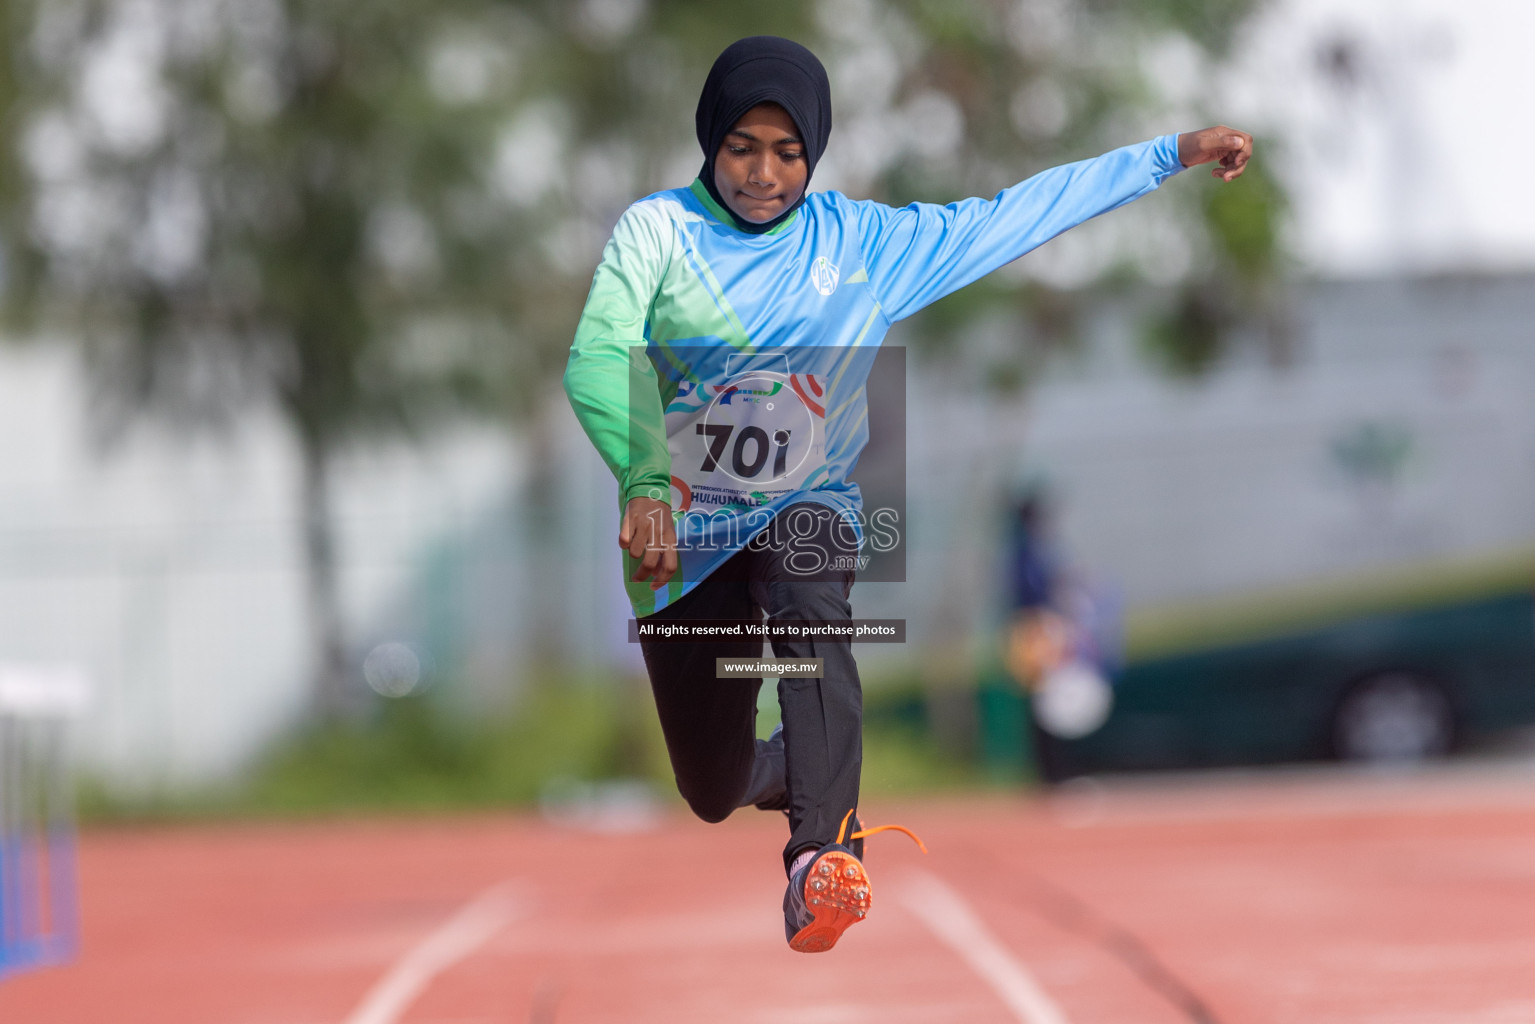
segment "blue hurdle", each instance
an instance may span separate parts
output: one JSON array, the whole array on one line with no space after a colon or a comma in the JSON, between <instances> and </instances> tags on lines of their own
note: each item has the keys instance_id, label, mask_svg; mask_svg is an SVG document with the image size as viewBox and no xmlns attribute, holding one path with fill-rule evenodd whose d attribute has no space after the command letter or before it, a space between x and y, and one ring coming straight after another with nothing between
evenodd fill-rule
<instances>
[{"instance_id":1,"label":"blue hurdle","mask_svg":"<svg viewBox=\"0 0 1535 1024\"><path fill-rule=\"evenodd\" d=\"M71 960L78 947L75 834L68 721L84 707L86 687L77 673L0 668L0 979L19 971Z\"/></svg>"}]
</instances>

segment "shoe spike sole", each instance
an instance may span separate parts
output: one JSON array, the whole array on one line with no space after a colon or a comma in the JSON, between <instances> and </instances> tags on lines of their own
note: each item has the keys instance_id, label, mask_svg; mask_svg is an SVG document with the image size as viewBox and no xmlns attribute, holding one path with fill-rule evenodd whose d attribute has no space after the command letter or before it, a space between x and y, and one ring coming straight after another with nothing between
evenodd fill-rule
<instances>
[{"instance_id":1,"label":"shoe spike sole","mask_svg":"<svg viewBox=\"0 0 1535 1024\"><path fill-rule=\"evenodd\" d=\"M805 878L804 901L814 918L788 942L793 951L812 953L831 950L847 928L865 918L871 903L872 887L862 865L857 858L848 853L833 851L820 857Z\"/></svg>"}]
</instances>

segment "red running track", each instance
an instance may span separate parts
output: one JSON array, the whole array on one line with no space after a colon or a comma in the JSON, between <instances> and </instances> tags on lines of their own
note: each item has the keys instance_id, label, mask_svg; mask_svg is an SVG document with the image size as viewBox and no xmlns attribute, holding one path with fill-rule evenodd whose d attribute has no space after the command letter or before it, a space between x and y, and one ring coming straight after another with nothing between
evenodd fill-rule
<instances>
[{"instance_id":1,"label":"red running track","mask_svg":"<svg viewBox=\"0 0 1535 1024\"><path fill-rule=\"evenodd\" d=\"M103 830L82 838L83 949L77 963L0 982L0 1023L9 1024L680 1024L693 1021L792 1024L1020 1024L1526 1024L1535 1018L1535 777L1526 768L1386 776L1309 773L1132 783L1075 790L1049 798L968 797L863 808L870 823L901 822L925 837L929 857L896 833L869 840L874 909L830 954L791 954L781 934L780 819L755 811L711 827L668 812L653 830L599 835L524 817Z\"/></svg>"}]
</instances>

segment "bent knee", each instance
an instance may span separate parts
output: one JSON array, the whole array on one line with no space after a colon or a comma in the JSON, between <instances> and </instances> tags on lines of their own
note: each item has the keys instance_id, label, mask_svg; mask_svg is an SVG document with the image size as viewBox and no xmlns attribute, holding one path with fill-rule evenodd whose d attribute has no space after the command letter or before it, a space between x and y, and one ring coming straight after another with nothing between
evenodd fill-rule
<instances>
[{"instance_id":1,"label":"bent knee","mask_svg":"<svg viewBox=\"0 0 1535 1024\"><path fill-rule=\"evenodd\" d=\"M682 790L682 795L693 813L702 820L712 824L724 821L737 807L736 801L724 799L718 793L695 794Z\"/></svg>"}]
</instances>

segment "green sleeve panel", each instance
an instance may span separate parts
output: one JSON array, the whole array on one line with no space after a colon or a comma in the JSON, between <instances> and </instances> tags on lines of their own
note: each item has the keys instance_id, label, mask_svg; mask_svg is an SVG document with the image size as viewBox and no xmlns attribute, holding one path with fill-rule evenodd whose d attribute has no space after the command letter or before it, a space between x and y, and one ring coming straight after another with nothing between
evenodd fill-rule
<instances>
[{"instance_id":1,"label":"green sleeve panel","mask_svg":"<svg viewBox=\"0 0 1535 1024\"><path fill-rule=\"evenodd\" d=\"M647 354L646 324L669 262L672 227L659 211L637 203L622 216L605 248L577 328L563 380L565 391L583 429L618 481L621 506L639 495L669 502L671 468L665 428L664 409L655 370Z\"/></svg>"}]
</instances>

